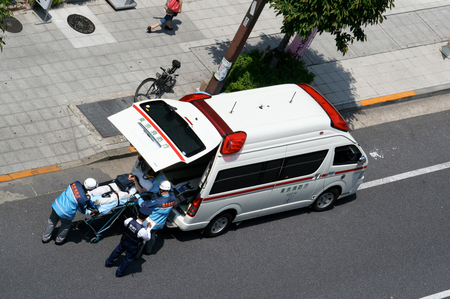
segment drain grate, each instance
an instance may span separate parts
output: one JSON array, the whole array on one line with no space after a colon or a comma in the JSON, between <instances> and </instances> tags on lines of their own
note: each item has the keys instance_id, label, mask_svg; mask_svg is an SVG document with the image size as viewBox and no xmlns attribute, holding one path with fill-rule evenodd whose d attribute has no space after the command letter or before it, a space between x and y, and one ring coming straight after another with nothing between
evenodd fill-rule
<instances>
[{"instance_id":1,"label":"drain grate","mask_svg":"<svg viewBox=\"0 0 450 299\"><path fill-rule=\"evenodd\" d=\"M76 14L72 14L67 17L67 21L70 27L79 32L85 34L89 34L94 32L95 30L95 26L93 22L87 18L81 15Z\"/></svg>"},{"instance_id":2,"label":"drain grate","mask_svg":"<svg viewBox=\"0 0 450 299\"><path fill-rule=\"evenodd\" d=\"M5 17L2 22L2 27L8 32L14 33L18 33L22 31L23 27L21 23L16 18L7 16L9 17Z\"/></svg>"},{"instance_id":3,"label":"drain grate","mask_svg":"<svg viewBox=\"0 0 450 299\"><path fill-rule=\"evenodd\" d=\"M96 129L100 135L104 138L115 136L121 134L111 122L106 118L114 114L132 106L135 97L127 97L110 100L77 105L80 110Z\"/></svg>"}]
</instances>

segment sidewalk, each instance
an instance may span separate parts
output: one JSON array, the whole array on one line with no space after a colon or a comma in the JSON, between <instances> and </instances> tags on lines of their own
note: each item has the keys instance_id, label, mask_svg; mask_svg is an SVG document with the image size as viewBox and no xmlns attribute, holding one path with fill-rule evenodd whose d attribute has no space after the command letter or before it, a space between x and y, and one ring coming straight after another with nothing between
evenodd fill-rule
<instances>
[{"instance_id":1,"label":"sidewalk","mask_svg":"<svg viewBox=\"0 0 450 299\"><path fill-rule=\"evenodd\" d=\"M49 10L52 23L37 25L44 17L43 10L15 11L14 16L24 26L20 33L6 32L4 51L0 53L0 174L0 182L30 175L73 167L104 159L131 154L129 143L120 136L103 137L78 106L119 99L125 100L133 95L138 84L147 77L153 77L160 67L169 67L173 58L181 61L180 75L173 94L166 94L167 98L179 98L198 89L202 81L211 78L251 3L247 0L184 0L183 11L173 22L174 31L158 30L148 35L146 28L163 16L163 0L138 0L136 9L116 11L104 0L67 4L62 8ZM387 14L388 19L379 25L366 28L367 42L353 44L345 56L336 51L334 39L326 34L316 37L303 58L311 71L317 75L313 85L340 110L415 95L429 95L433 92L443 92L450 88L450 60L444 58L438 49L450 40L450 0L395 0L396 8ZM248 40L245 49L275 47L283 37L279 32L281 20L267 4ZM75 31L66 23L67 16L76 13L89 18L96 26L95 32L87 35Z\"/></svg>"}]
</instances>

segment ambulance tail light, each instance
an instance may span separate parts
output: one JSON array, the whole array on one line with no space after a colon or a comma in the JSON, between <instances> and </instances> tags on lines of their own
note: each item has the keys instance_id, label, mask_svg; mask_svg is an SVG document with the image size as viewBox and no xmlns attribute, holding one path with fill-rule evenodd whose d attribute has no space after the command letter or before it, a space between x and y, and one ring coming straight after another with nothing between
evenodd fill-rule
<instances>
[{"instance_id":1,"label":"ambulance tail light","mask_svg":"<svg viewBox=\"0 0 450 299\"><path fill-rule=\"evenodd\" d=\"M188 216L193 217L195 216L198 210L203 199L201 198L195 198L194 200L189 207L187 213Z\"/></svg>"},{"instance_id":2,"label":"ambulance tail light","mask_svg":"<svg viewBox=\"0 0 450 299\"><path fill-rule=\"evenodd\" d=\"M193 94L190 94L183 97L178 101L185 102L192 102L198 100L204 100L212 97L211 96L211 95L204 93L197 93Z\"/></svg>"},{"instance_id":3,"label":"ambulance tail light","mask_svg":"<svg viewBox=\"0 0 450 299\"><path fill-rule=\"evenodd\" d=\"M312 87L310 85L306 84L296 84L299 86L312 96L325 111L327 113L331 120L331 124L334 128L347 132L348 130L348 125L346 122L335 108L318 92Z\"/></svg>"},{"instance_id":4,"label":"ambulance tail light","mask_svg":"<svg viewBox=\"0 0 450 299\"><path fill-rule=\"evenodd\" d=\"M244 144L247 136L245 132L239 131L238 132L234 132L226 134L223 138L223 143L220 152L223 154L231 154L239 152Z\"/></svg>"}]
</instances>

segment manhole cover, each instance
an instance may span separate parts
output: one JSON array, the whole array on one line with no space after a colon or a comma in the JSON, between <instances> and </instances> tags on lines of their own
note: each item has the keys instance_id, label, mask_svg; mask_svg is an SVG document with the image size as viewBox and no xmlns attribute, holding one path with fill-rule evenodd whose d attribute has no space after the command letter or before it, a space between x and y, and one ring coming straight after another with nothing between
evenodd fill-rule
<instances>
[{"instance_id":1,"label":"manhole cover","mask_svg":"<svg viewBox=\"0 0 450 299\"><path fill-rule=\"evenodd\" d=\"M72 14L67 17L67 21L70 26L71 27L75 30L81 33L88 34L93 33L95 30L95 26L92 21L85 17L77 14Z\"/></svg>"},{"instance_id":2,"label":"manhole cover","mask_svg":"<svg viewBox=\"0 0 450 299\"><path fill-rule=\"evenodd\" d=\"M2 22L2 27L8 32L14 33L18 33L22 31L23 27L21 23L16 18L12 17L5 17Z\"/></svg>"}]
</instances>

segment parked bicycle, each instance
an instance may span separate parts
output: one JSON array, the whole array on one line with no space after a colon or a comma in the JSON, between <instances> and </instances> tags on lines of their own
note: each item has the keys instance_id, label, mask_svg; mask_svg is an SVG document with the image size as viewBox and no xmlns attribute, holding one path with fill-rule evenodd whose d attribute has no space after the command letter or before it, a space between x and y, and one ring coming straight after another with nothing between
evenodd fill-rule
<instances>
[{"instance_id":1,"label":"parked bicycle","mask_svg":"<svg viewBox=\"0 0 450 299\"><path fill-rule=\"evenodd\" d=\"M174 74L177 69L181 67L181 63L176 60L172 60L172 67L169 69L165 69L161 67L162 74L156 72L156 78L148 78L141 82L137 89L135 93L134 102L137 102L149 99L154 99L159 98L167 91L171 90L176 83L176 78L179 74Z\"/></svg>"}]
</instances>

